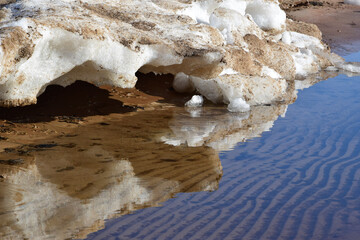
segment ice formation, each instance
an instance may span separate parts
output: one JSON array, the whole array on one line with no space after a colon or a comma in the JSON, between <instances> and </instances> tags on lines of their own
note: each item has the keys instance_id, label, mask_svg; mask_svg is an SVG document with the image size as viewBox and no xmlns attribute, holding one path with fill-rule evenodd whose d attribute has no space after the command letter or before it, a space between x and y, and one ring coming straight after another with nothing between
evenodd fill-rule
<instances>
[{"instance_id":1,"label":"ice formation","mask_svg":"<svg viewBox=\"0 0 360 240\"><path fill-rule=\"evenodd\" d=\"M98 85L108 84L125 88L134 87L137 80L135 74L138 70L143 73L175 74L174 89L180 92L190 92L196 90L211 101L230 104L240 98L250 105L264 104L284 100L286 94L287 82L317 72L330 66L342 67L344 61L331 53L321 41L321 34L316 26L288 20L277 0L187 0L109 0L105 1L87 0L80 1L58 0L21 0L2 5L0 12L0 106L20 106L36 103L38 97L49 84L69 85L77 80L82 80Z\"/></svg>"},{"instance_id":2,"label":"ice formation","mask_svg":"<svg viewBox=\"0 0 360 240\"><path fill-rule=\"evenodd\" d=\"M201 107L203 105L203 101L204 101L202 96L200 95L195 95L187 102L186 102L185 106L190 107Z\"/></svg>"},{"instance_id":3,"label":"ice formation","mask_svg":"<svg viewBox=\"0 0 360 240\"><path fill-rule=\"evenodd\" d=\"M228 110L231 112L246 112L250 110L250 106L241 98L236 98L231 100L228 106Z\"/></svg>"}]
</instances>

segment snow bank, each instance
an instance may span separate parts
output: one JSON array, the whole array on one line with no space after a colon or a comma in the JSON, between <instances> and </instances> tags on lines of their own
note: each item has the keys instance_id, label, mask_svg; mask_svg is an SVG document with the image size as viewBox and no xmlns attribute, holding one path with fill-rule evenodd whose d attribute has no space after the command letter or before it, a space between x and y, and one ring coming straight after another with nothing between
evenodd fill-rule
<instances>
[{"instance_id":1,"label":"snow bank","mask_svg":"<svg viewBox=\"0 0 360 240\"><path fill-rule=\"evenodd\" d=\"M20 106L36 103L37 98L49 84L69 85L77 80L82 80L98 85L108 84L126 88L135 86L137 80L135 73L139 71L144 73L171 74L175 75L173 86L177 92L191 92L195 90L211 101L229 104L239 98L251 105L263 104L286 98L286 81L292 81L299 77L303 78L335 64L339 66L345 62L334 61L333 56L319 39L294 30L286 31L291 21L286 21L286 14L279 8L278 1L264 0L202 0L185 2L180 0L135 0L129 1L111 0L99 2L94 0L78 1L56 0L20 0L15 3L7 4L1 9L0 32L0 106ZM354 71L358 70L345 64L344 68ZM261 92L259 85L265 89Z\"/></svg>"}]
</instances>

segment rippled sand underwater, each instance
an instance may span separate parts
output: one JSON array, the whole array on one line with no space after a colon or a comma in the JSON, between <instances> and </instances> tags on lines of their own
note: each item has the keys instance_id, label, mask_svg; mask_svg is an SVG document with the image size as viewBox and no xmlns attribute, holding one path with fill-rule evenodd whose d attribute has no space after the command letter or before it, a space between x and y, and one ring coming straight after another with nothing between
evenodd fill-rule
<instances>
[{"instance_id":1,"label":"rippled sand underwater","mask_svg":"<svg viewBox=\"0 0 360 240\"><path fill-rule=\"evenodd\" d=\"M317 84L299 93L298 100L288 108L285 117L277 120L270 132L264 132L261 138L255 138L245 143L238 144L234 150L221 153L220 156L223 173L218 189L214 192L186 193L177 194L176 198L165 202L161 208L149 208L138 211L133 214L108 221L105 229L90 235L88 239L260 239L356 239L359 233L360 213L360 101L358 94L360 87L360 77L349 78L342 75Z\"/></svg>"},{"instance_id":2,"label":"rippled sand underwater","mask_svg":"<svg viewBox=\"0 0 360 240\"><path fill-rule=\"evenodd\" d=\"M101 239L336 239L355 239L360 221L360 140L359 135L360 121L359 77L349 78L341 75L299 92L297 101L293 105L282 104L256 107L248 114L229 113L224 107L207 107L195 110L173 107L149 111L129 112L122 115L111 114L100 121L69 129L64 134L51 138L37 140L32 144L9 147L0 156L0 237L6 239L55 239L78 238Z\"/></svg>"}]
</instances>

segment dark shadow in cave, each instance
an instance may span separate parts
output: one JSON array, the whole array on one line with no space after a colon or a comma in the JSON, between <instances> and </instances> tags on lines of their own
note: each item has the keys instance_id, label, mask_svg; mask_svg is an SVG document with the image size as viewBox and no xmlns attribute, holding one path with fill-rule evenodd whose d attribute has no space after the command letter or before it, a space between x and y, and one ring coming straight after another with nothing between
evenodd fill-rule
<instances>
[{"instance_id":1,"label":"dark shadow in cave","mask_svg":"<svg viewBox=\"0 0 360 240\"><path fill-rule=\"evenodd\" d=\"M82 81L76 81L75 83L65 88L57 85L52 85L48 86L43 94L39 96L37 104L23 107L5 108L0 108L0 120L6 120L14 122L32 123L38 122L51 121L57 118L63 121L75 123L83 117L98 115L107 115L113 113L124 113L137 110L134 107L124 106L122 102L110 98L110 94L107 90L99 88L89 83Z\"/></svg>"},{"instance_id":2,"label":"dark shadow in cave","mask_svg":"<svg viewBox=\"0 0 360 240\"><path fill-rule=\"evenodd\" d=\"M172 83L174 78L174 76L170 74L156 75L153 73L144 74L137 71L136 75L138 79L135 87L139 90L149 95L161 97L163 99L158 102L166 103L170 103L180 107L183 107L186 102L191 99L194 93L179 93L175 91L172 87Z\"/></svg>"}]
</instances>

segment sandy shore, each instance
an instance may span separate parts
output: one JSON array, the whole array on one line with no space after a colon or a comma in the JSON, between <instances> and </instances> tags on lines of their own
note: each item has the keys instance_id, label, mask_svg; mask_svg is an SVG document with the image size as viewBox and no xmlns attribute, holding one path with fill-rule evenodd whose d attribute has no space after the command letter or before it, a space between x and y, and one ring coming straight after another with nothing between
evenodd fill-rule
<instances>
[{"instance_id":1,"label":"sandy shore","mask_svg":"<svg viewBox=\"0 0 360 240\"><path fill-rule=\"evenodd\" d=\"M360 6L349 5L344 3L343 1L335 0L328 0L312 1L300 0L296 1L284 0L282 6L286 11L288 16L294 20L302 21L315 24L318 26L323 34L323 39L333 50L335 52L341 55L345 55L351 52L355 52L360 51Z\"/></svg>"}]
</instances>

